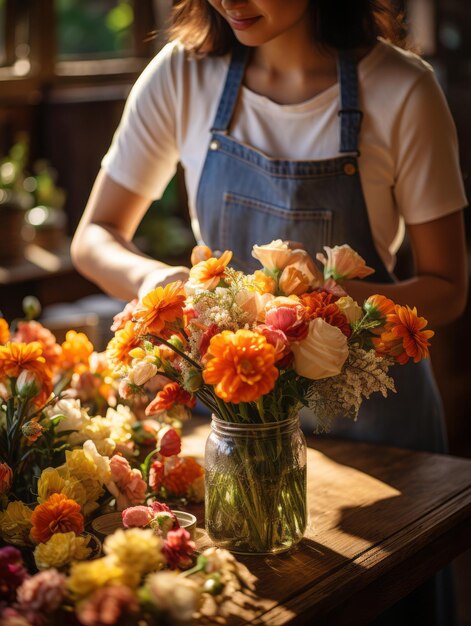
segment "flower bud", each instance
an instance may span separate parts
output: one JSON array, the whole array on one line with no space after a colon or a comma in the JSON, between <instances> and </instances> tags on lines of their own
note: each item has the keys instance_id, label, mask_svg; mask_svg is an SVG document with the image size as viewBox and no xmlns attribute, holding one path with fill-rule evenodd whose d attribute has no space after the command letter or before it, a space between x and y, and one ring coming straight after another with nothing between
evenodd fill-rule
<instances>
[{"instance_id":1,"label":"flower bud","mask_svg":"<svg viewBox=\"0 0 471 626\"><path fill-rule=\"evenodd\" d=\"M163 426L160 430L157 437L160 448L159 451L161 455L167 457L179 454L181 450L181 439L176 430L169 426Z\"/></svg>"},{"instance_id":2,"label":"flower bud","mask_svg":"<svg viewBox=\"0 0 471 626\"><path fill-rule=\"evenodd\" d=\"M189 369L185 374L183 382L183 388L190 393L194 393L200 389L203 383L201 372L195 369Z\"/></svg>"},{"instance_id":3,"label":"flower bud","mask_svg":"<svg viewBox=\"0 0 471 626\"><path fill-rule=\"evenodd\" d=\"M6 495L9 491L11 487L13 479L13 474L12 470L7 463L0 463L0 496Z\"/></svg>"},{"instance_id":4,"label":"flower bud","mask_svg":"<svg viewBox=\"0 0 471 626\"><path fill-rule=\"evenodd\" d=\"M35 397L39 392L41 388L40 382L37 376L33 371L29 370L22 370L17 379L16 384L16 391L19 397L23 399L29 399Z\"/></svg>"},{"instance_id":5,"label":"flower bud","mask_svg":"<svg viewBox=\"0 0 471 626\"><path fill-rule=\"evenodd\" d=\"M37 318L41 312L41 305L38 299L34 296L26 296L22 302L22 308L26 318L29 320Z\"/></svg>"},{"instance_id":6,"label":"flower bud","mask_svg":"<svg viewBox=\"0 0 471 626\"><path fill-rule=\"evenodd\" d=\"M23 435L27 438L29 442L34 443L41 435L44 430L43 426L33 419L25 423L22 427L22 431Z\"/></svg>"}]
</instances>

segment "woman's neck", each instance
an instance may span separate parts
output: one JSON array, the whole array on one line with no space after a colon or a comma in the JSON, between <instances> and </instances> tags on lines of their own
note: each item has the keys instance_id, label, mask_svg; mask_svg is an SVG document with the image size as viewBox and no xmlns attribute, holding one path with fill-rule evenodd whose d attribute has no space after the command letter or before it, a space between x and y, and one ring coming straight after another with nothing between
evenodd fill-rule
<instances>
[{"instance_id":1,"label":"woman's neck","mask_svg":"<svg viewBox=\"0 0 471 626\"><path fill-rule=\"evenodd\" d=\"M320 49L312 38L308 24L304 21L299 23L297 27L254 49L246 71L245 84L251 90L281 104L296 104L309 99L333 85L337 81L336 62L336 52Z\"/></svg>"}]
</instances>

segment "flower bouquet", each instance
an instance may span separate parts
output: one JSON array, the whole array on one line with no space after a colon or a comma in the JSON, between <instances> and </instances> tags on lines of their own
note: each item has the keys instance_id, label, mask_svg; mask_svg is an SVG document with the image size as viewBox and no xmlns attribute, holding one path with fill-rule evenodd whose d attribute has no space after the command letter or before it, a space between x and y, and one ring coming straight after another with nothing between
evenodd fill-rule
<instances>
[{"instance_id":1,"label":"flower bouquet","mask_svg":"<svg viewBox=\"0 0 471 626\"><path fill-rule=\"evenodd\" d=\"M127 394L139 393L141 385L157 377L159 383L157 393L146 409L149 414L171 414L193 406L195 396L213 412L212 431L206 449L206 527L215 544L240 552L270 553L288 549L302 537L306 525L305 442L299 429L298 412L305 405L317 415L320 429L327 429L332 418L339 415L356 419L362 401L375 392L394 391L394 383L388 372L390 365L428 357L428 340L433 334L416 311L377 294L358 304L341 287L342 280L365 277L374 271L347 245L325 248L326 254L317 254L324 272L303 249L292 249L280 240L254 247L252 254L263 267L249 276L228 266L233 253L226 251L217 258L205 245L194 248L188 283L175 282L156 289L127 307L107 351L122 379L120 389Z\"/></svg>"}]
</instances>

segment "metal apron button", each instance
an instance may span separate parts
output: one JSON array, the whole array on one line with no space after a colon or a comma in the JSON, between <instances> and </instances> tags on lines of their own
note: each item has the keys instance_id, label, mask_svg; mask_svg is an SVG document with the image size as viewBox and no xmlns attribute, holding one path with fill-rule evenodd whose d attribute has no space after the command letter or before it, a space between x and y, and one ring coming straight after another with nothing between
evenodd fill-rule
<instances>
[{"instance_id":1,"label":"metal apron button","mask_svg":"<svg viewBox=\"0 0 471 626\"><path fill-rule=\"evenodd\" d=\"M343 169L345 174L350 176L356 173L357 169L355 165L352 163L346 163Z\"/></svg>"},{"instance_id":2,"label":"metal apron button","mask_svg":"<svg viewBox=\"0 0 471 626\"><path fill-rule=\"evenodd\" d=\"M209 148L214 151L219 149L220 145L220 142L216 140L212 140L209 145Z\"/></svg>"}]
</instances>

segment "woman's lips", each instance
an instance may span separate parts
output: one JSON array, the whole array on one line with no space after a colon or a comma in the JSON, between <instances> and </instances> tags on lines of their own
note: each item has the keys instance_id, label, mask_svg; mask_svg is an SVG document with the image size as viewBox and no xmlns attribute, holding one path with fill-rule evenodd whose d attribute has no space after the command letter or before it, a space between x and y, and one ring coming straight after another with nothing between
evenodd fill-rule
<instances>
[{"instance_id":1,"label":"woman's lips","mask_svg":"<svg viewBox=\"0 0 471 626\"><path fill-rule=\"evenodd\" d=\"M256 23L260 19L260 15L255 17L247 18L235 18L229 17L227 18L232 28L236 30L244 30L250 27Z\"/></svg>"}]
</instances>

